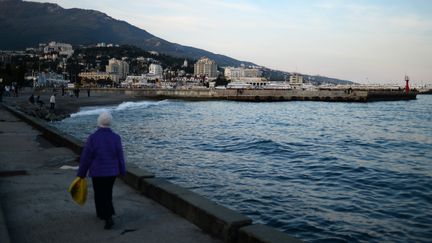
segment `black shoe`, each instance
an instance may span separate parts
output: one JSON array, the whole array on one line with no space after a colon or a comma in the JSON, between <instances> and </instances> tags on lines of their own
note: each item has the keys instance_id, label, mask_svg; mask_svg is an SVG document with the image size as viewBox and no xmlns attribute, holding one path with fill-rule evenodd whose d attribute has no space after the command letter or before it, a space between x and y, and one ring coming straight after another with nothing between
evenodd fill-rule
<instances>
[{"instance_id":1,"label":"black shoe","mask_svg":"<svg viewBox=\"0 0 432 243\"><path fill-rule=\"evenodd\" d=\"M113 222L112 218L108 218L110 219L105 220L105 224L104 229L111 229L114 224L114 220Z\"/></svg>"}]
</instances>

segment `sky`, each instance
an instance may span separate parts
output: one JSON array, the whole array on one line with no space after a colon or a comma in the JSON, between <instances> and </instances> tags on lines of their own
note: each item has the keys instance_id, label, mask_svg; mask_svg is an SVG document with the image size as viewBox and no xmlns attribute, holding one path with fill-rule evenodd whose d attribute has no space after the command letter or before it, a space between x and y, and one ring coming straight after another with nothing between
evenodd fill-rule
<instances>
[{"instance_id":1,"label":"sky","mask_svg":"<svg viewBox=\"0 0 432 243\"><path fill-rule=\"evenodd\" d=\"M245 61L249 61L273 69L349 80L360 83L390 83L397 84L404 83L404 76L409 74L412 84L432 84L432 1L426 0L259 0L106 0L48 0L65 8L74 8L93 9L103 12L116 19L124 20L157 36L171 42L203 49Z\"/></svg>"}]
</instances>

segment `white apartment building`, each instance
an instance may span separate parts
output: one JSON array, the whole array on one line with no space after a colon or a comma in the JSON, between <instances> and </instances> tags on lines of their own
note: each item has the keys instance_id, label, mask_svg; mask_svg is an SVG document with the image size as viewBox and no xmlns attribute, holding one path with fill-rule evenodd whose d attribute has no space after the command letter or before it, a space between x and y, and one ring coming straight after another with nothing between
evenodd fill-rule
<instances>
[{"instance_id":1,"label":"white apartment building","mask_svg":"<svg viewBox=\"0 0 432 243\"><path fill-rule=\"evenodd\" d=\"M197 75L204 75L210 78L218 77L217 76L217 66L216 62L208 58L204 57L200 59L194 64L194 74Z\"/></svg>"},{"instance_id":2,"label":"white apartment building","mask_svg":"<svg viewBox=\"0 0 432 243\"><path fill-rule=\"evenodd\" d=\"M38 74L37 81L34 85L41 86L47 86L54 85L58 86L61 85L65 85L70 81L65 79L64 80L64 75L51 72L48 73L42 72Z\"/></svg>"},{"instance_id":3,"label":"white apartment building","mask_svg":"<svg viewBox=\"0 0 432 243\"><path fill-rule=\"evenodd\" d=\"M303 84L303 76L297 73L292 73L289 80L290 85L299 85Z\"/></svg>"},{"instance_id":4,"label":"white apartment building","mask_svg":"<svg viewBox=\"0 0 432 243\"><path fill-rule=\"evenodd\" d=\"M129 66L127 62L126 61L118 60L114 58L113 58L111 59L110 59L108 64L106 67L106 72L111 74L115 74L119 76L120 79L125 79L127 76L129 72Z\"/></svg>"},{"instance_id":5,"label":"white apartment building","mask_svg":"<svg viewBox=\"0 0 432 243\"><path fill-rule=\"evenodd\" d=\"M74 52L74 51L71 44L63 43L59 43L52 41L54 42L51 42L47 45L45 46L43 50L45 54L50 54L57 53L60 55L67 56L68 58L72 56Z\"/></svg>"},{"instance_id":6,"label":"white apartment building","mask_svg":"<svg viewBox=\"0 0 432 243\"><path fill-rule=\"evenodd\" d=\"M96 80L94 81L101 80L105 80L109 79L113 81L114 82L118 82L119 80L119 76L116 74L105 72L82 72L78 74L79 77L86 80Z\"/></svg>"},{"instance_id":7,"label":"white apartment building","mask_svg":"<svg viewBox=\"0 0 432 243\"><path fill-rule=\"evenodd\" d=\"M140 76L127 76L126 80L122 82L121 83L121 87L128 88L140 88L153 87L155 86L155 82L150 82L148 81L153 81L159 79L159 76L157 76L150 74L144 74Z\"/></svg>"},{"instance_id":8,"label":"white apartment building","mask_svg":"<svg viewBox=\"0 0 432 243\"><path fill-rule=\"evenodd\" d=\"M163 74L163 70L161 65L157 64L153 64L153 62L149 67L149 74L157 75L161 75Z\"/></svg>"},{"instance_id":9,"label":"white apartment building","mask_svg":"<svg viewBox=\"0 0 432 243\"><path fill-rule=\"evenodd\" d=\"M262 74L260 70L256 68L232 67L226 67L224 73L225 77L229 80L235 81L249 79L253 79L260 78Z\"/></svg>"}]
</instances>

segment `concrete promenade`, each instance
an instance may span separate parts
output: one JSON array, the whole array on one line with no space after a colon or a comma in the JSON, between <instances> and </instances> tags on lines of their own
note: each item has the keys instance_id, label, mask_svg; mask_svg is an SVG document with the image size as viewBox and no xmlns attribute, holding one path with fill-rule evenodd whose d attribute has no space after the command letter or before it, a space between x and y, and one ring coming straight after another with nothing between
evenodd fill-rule
<instances>
[{"instance_id":1,"label":"concrete promenade","mask_svg":"<svg viewBox=\"0 0 432 243\"><path fill-rule=\"evenodd\" d=\"M76 160L78 155L68 148L55 146L44 138L39 131L17 118L0 106L0 201L1 205L0 216L0 242L4 243L13 242L41 242L45 243L54 242L208 242L222 242L202 232L198 227L170 211L154 201L149 199L125 184L122 180L117 179L114 189L113 199L117 214L114 218L115 224L112 230L103 230L104 222L96 218L90 179L89 186L88 201L82 208L72 201L67 191L69 184L75 177L75 170L69 169L60 169L63 165L77 166Z\"/></svg>"}]
</instances>

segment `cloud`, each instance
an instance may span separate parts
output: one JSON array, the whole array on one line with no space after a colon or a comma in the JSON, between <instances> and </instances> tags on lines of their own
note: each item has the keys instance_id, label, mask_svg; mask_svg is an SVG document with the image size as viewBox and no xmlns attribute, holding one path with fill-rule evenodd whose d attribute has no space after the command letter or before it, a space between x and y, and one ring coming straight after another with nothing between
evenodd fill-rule
<instances>
[{"instance_id":1,"label":"cloud","mask_svg":"<svg viewBox=\"0 0 432 243\"><path fill-rule=\"evenodd\" d=\"M396 16L388 19L388 23L394 26L407 29L421 31L432 31L432 20L425 19L419 16L415 15L405 15L400 16Z\"/></svg>"},{"instance_id":2,"label":"cloud","mask_svg":"<svg viewBox=\"0 0 432 243\"><path fill-rule=\"evenodd\" d=\"M217 0L209 0L205 1L207 2L221 8L226 10L226 9L239 11L244 12L253 12L257 13L262 11L261 10L257 5L250 3L249 3L242 1L237 2L233 1Z\"/></svg>"},{"instance_id":3,"label":"cloud","mask_svg":"<svg viewBox=\"0 0 432 243\"><path fill-rule=\"evenodd\" d=\"M268 1L258 0L144 0L105 1L89 0L52 0L65 7L75 7L95 9L106 13L114 18L124 20L168 41L196 47L265 65L290 71L298 67L299 71L362 80L365 76L379 80L398 79L400 75L391 70L402 70L425 80L432 78L430 57L432 53L432 27L431 4L426 1L382 1L364 0L360 1L330 0L289 1L277 0Z\"/></svg>"}]
</instances>

